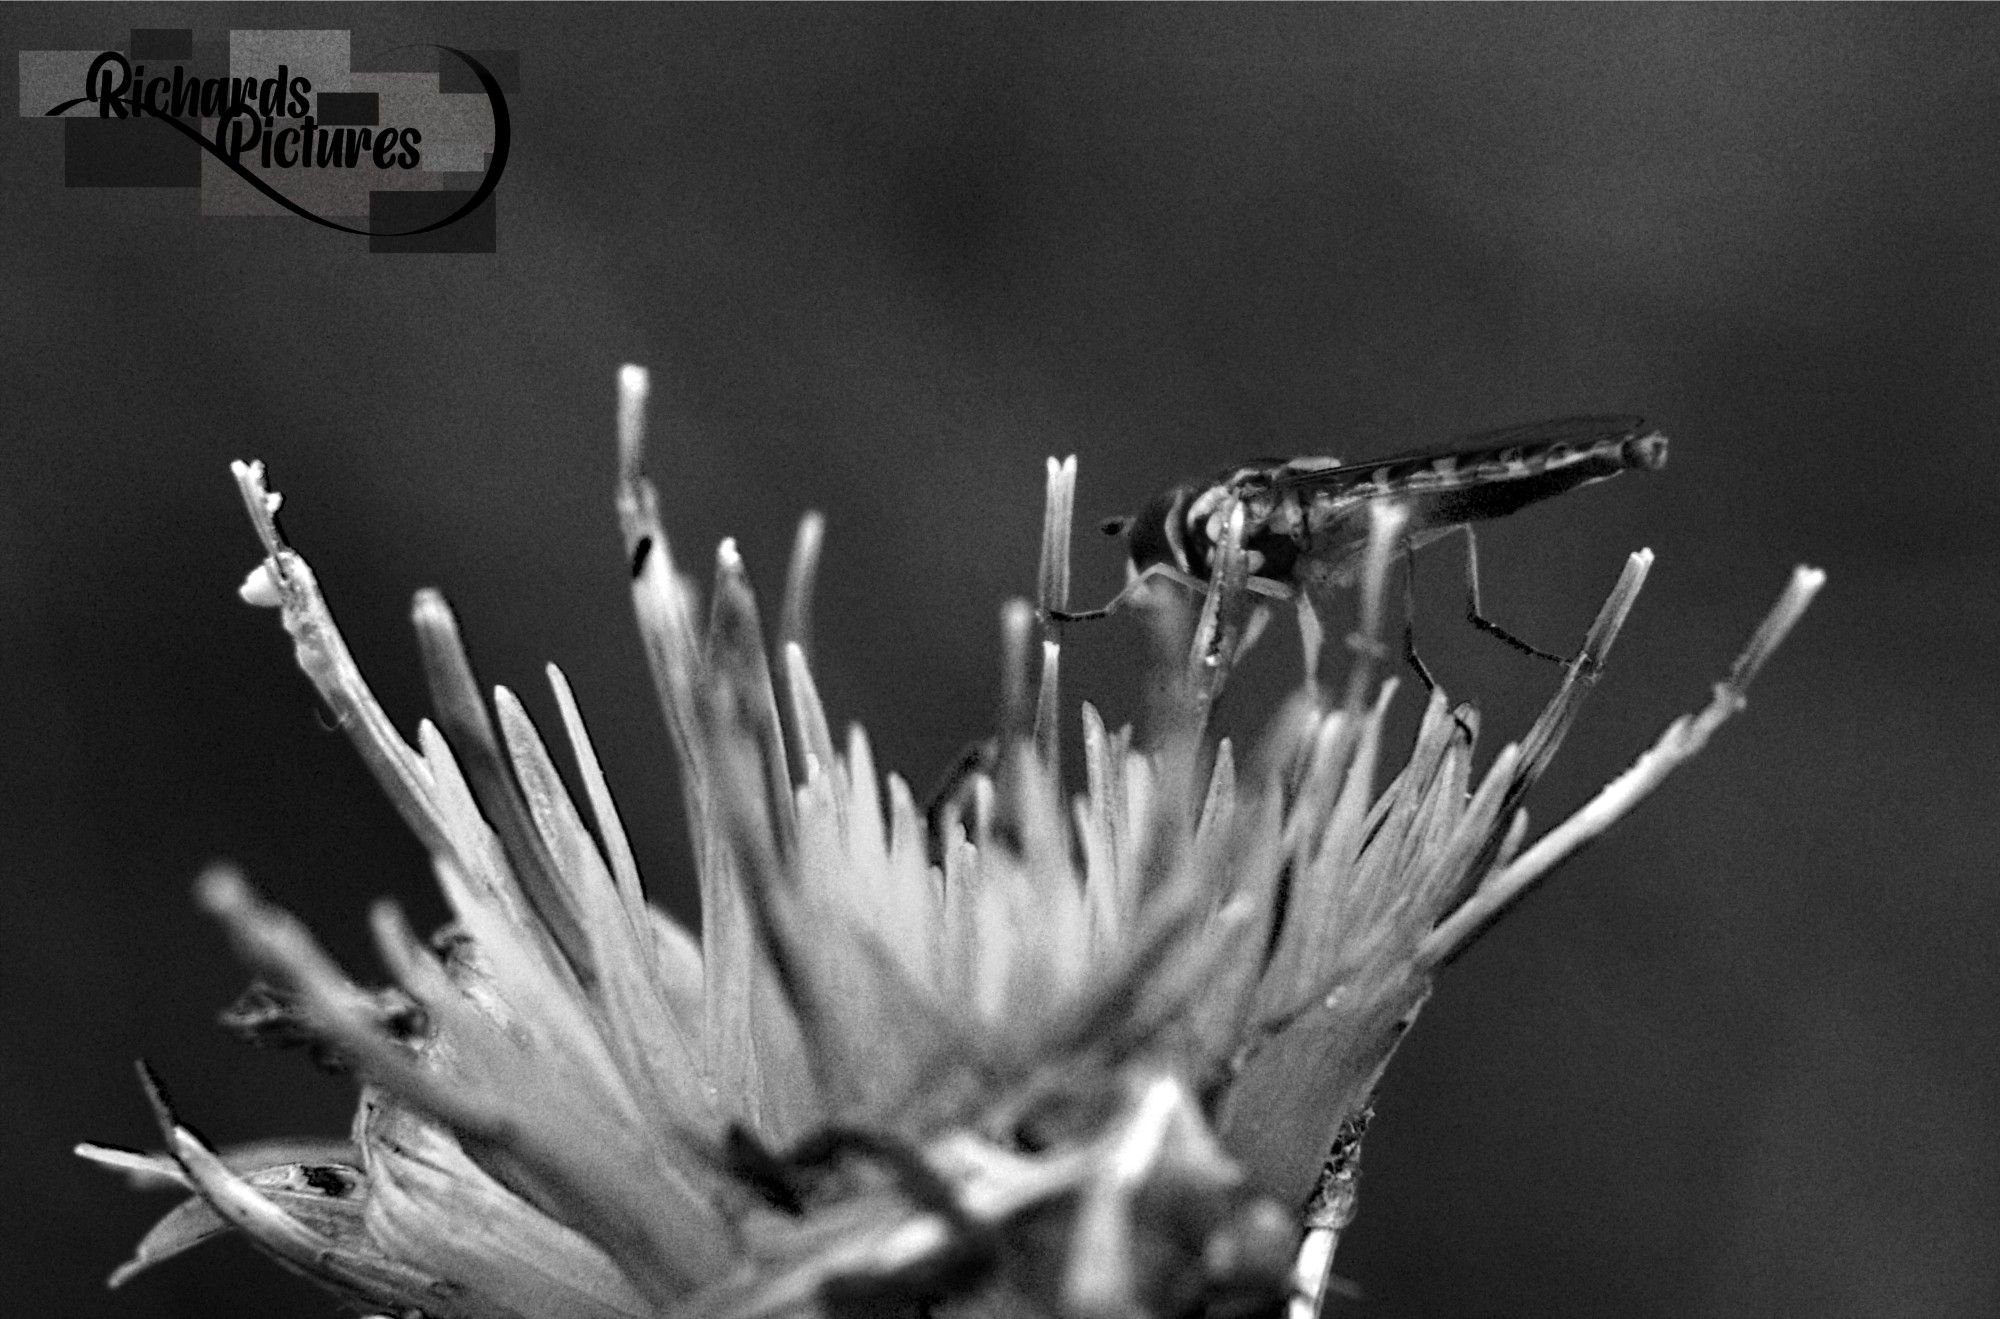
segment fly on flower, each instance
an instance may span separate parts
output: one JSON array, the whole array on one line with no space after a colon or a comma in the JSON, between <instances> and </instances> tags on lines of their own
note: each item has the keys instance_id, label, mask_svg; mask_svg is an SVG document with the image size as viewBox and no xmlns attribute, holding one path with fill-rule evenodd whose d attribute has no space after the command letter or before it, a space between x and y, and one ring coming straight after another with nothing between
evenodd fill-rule
<instances>
[{"instance_id":1,"label":"fly on flower","mask_svg":"<svg viewBox=\"0 0 2000 1319\"><path fill-rule=\"evenodd\" d=\"M1360 1136L1384 1067L1444 966L1562 862L1628 812L1745 706L1745 689L1824 581L1803 567L1701 712L1675 720L1649 751L1570 820L1529 842L1522 810L1636 599L1652 554L1633 554L1552 701L1529 733L1472 779L1473 721L1434 693L1405 765L1382 787L1375 776L1393 684L1372 679L1385 583L1397 549L1631 467L1658 468L1666 442L1629 421L1588 418L1487 437L1477 449L1347 468L1328 460L1258 464L1164 494L1129 531L1135 576L1165 574L1208 593L1184 661L1164 650L1152 677L1169 732L1148 748L1084 710L1085 791L1069 806L1059 769L1060 637L1043 636L1039 690L1030 683L1033 609L1008 606L995 768L969 777L972 806L927 827L903 781L880 775L860 729L838 747L806 657L819 520L802 523L773 657L740 553L725 541L708 598L674 562L644 457L646 373L620 372L618 501L638 617L689 809L703 919L698 937L651 903L573 691L551 667L580 797L517 695L480 688L443 598L420 591L413 612L439 714L408 741L369 691L304 557L281 537L260 463L233 469L265 554L240 593L278 611L299 665L427 851L455 922L447 943L426 943L390 903L372 921L393 990L366 991L291 916L226 866L204 874L198 896L275 993L247 1001L236 1023L263 1041L312 1040L364 1084L352 1136L215 1151L178 1119L147 1076L165 1153L82 1147L93 1161L190 1194L141 1243L117 1283L228 1230L371 1311L446 1319L793 1319L945 1312L959 1319L1261 1319L1320 1313L1340 1234L1354 1213ZM1267 735L1241 753L1206 739L1206 715L1266 598L1313 596L1347 581L1359 599L1346 703L1289 702ZM1051 461L1038 595L1045 618L1066 618L1075 466Z\"/></svg>"},{"instance_id":2,"label":"fly on flower","mask_svg":"<svg viewBox=\"0 0 2000 1319\"><path fill-rule=\"evenodd\" d=\"M1057 622L1101 618L1132 601L1150 580L1160 576L1198 591L1206 591L1236 510L1241 509L1239 543L1245 557L1248 590L1266 597L1310 603L1330 588L1352 584L1368 542L1370 506L1393 502L1404 512L1402 541L1408 552L1456 531L1465 533L1470 622L1518 649L1562 663L1562 658L1534 648L1486 619L1480 602L1473 522L1504 516L1531 504L1629 470L1657 470L1666 464L1668 439L1635 416L1575 416L1472 435L1456 445L1351 465L1329 457L1260 460L1163 490L1134 515L1106 521L1104 531L1127 539L1129 584L1103 608L1083 612L1048 611ZM1426 680L1412 648L1409 657Z\"/></svg>"}]
</instances>

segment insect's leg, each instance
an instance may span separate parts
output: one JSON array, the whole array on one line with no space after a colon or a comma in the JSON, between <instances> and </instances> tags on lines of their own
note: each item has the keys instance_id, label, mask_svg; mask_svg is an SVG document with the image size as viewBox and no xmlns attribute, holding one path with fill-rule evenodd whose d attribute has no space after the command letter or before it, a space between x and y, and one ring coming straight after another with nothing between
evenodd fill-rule
<instances>
[{"instance_id":1,"label":"insect's leg","mask_svg":"<svg viewBox=\"0 0 2000 1319\"><path fill-rule=\"evenodd\" d=\"M1133 602L1151 580L1157 577L1172 581L1199 594L1206 591L1206 583L1166 563L1156 563L1139 572L1125 587L1104 606L1097 609L1081 611L1046 610L1044 615L1049 621L1062 622L1091 621L1107 617Z\"/></svg>"},{"instance_id":2,"label":"insect's leg","mask_svg":"<svg viewBox=\"0 0 2000 1319\"><path fill-rule=\"evenodd\" d=\"M1416 573L1415 547L1413 542L1406 539L1404 543L1405 570L1403 587L1405 611L1404 658L1428 693L1436 691L1436 682L1417 652L1414 636L1416 605L1415 581Z\"/></svg>"},{"instance_id":3,"label":"insect's leg","mask_svg":"<svg viewBox=\"0 0 2000 1319\"><path fill-rule=\"evenodd\" d=\"M1437 684L1416 650L1414 637L1415 595L1415 570L1414 544L1406 540L1405 545L1406 566L1404 587L1405 597L1406 623L1404 638L1406 660L1424 686L1428 695L1437 692ZM1475 730L1461 714L1454 710L1453 718L1469 747L1475 738Z\"/></svg>"},{"instance_id":4,"label":"insect's leg","mask_svg":"<svg viewBox=\"0 0 2000 1319\"><path fill-rule=\"evenodd\" d=\"M1460 524L1453 529L1463 533L1466 547L1468 598L1468 619L1474 626L1519 651L1566 667L1570 661L1561 656L1540 649L1524 641L1491 621L1484 616L1480 598L1476 537L1470 524Z\"/></svg>"},{"instance_id":5,"label":"insect's leg","mask_svg":"<svg viewBox=\"0 0 2000 1319\"><path fill-rule=\"evenodd\" d=\"M1104 606L1094 609L1077 611L1057 610L1051 609L1045 611L1045 616L1051 621L1064 623L1094 621L1108 617L1123 604L1129 591L1129 586Z\"/></svg>"}]
</instances>

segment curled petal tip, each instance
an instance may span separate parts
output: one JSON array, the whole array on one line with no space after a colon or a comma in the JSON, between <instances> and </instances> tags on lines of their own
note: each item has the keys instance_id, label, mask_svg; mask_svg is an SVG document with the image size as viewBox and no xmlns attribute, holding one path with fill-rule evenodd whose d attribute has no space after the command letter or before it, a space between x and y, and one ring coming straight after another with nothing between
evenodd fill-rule
<instances>
[{"instance_id":1,"label":"curled petal tip","mask_svg":"<svg viewBox=\"0 0 2000 1319\"><path fill-rule=\"evenodd\" d=\"M267 564L260 564L249 572L237 590L239 597L247 604L261 608L277 608L283 606L282 593Z\"/></svg>"},{"instance_id":2,"label":"curled petal tip","mask_svg":"<svg viewBox=\"0 0 2000 1319\"><path fill-rule=\"evenodd\" d=\"M236 866L225 863L216 863L206 867L196 881L196 895L199 905L212 916L221 917L241 910L255 901L247 882Z\"/></svg>"},{"instance_id":3,"label":"curled petal tip","mask_svg":"<svg viewBox=\"0 0 2000 1319\"><path fill-rule=\"evenodd\" d=\"M253 487L260 493L264 512L273 517L280 511L283 501L283 494L265 489L266 471L261 460L236 460L231 462L231 471L240 486Z\"/></svg>"}]
</instances>

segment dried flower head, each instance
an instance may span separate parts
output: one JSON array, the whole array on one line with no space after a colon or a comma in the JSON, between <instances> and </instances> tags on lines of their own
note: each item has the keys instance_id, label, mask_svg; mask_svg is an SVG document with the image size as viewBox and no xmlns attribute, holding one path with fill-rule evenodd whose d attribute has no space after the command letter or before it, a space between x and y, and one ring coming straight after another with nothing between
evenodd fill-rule
<instances>
[{"instance_id":1,"label":"dried flower head","mask_svg":"<svg viewBox=\"0 0 2000 1319\"><path fill-rule=\"evenodd\" d=\"M371 696L302 557L281 538L259 464L235 472L266 554L241 594L280 611L302 667L427 850L455 923L426 942L385 902L372 915L391 989L358 986L292 918L224 867L203 876L198 894L269 986L235 1014L250 1032L308 1040L360 1077L362 1098L349 1141L276 1143L218 1155L176 1118L149 1075L165 1153L80 1147L89 1158L193 1193L148 1235L115 1284L228 1228L361 1305L409 1317L706 1316L930 1313L1081 1318L1316 1313L1354 1196L1358 1149L1375 1083L1438 970L1536 881L1629 810L1742 706L1746 686L1821 584L1803 568L1705 710L1683 719L1580 812L1525 847L1522 801L1570 727L1640 589L1652 556L1633 554L1541 720L1474 776L1475 712L1433 691L1413 749L1380 788L1385 716L1397 684L1377 676L1382 595L1399 528L1392 510L1370 528L1344 700L1330 703L1309 679L1247 755L1204 736L1209 708L1264 620L1226 536L1198 618L1156 600L1159 692L1144 745L1083 707L1084 793L1067 798L1058 773L1060 628L1046 620L1066 609L1074 460L1051 464L1038 604L1006 609L1001 727L931 818L896 776L881 777L859 727L836 743L808 665L810 596L822 538L817 516L801 523L772 650L739 554L724 541L707 601L674 561L642 458L647 376L621 373L619 503L641 632L679 763L703 908L698 937L650 905L575 699L559 671L548 670L584 802L574 802L521 702L503 687L481 694L443 598L420 592L413 614L438 715L406 743Z\"/></svg>"}]
</instances>

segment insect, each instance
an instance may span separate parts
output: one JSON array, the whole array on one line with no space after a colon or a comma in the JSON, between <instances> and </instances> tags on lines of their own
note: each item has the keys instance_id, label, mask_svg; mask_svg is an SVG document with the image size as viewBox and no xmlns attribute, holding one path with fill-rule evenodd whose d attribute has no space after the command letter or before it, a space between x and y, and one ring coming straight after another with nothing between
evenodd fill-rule
<instances>
[{"instance_id":1,"label":"insect","mask_svg":"<svg viewBox=\"0 0 2000 1319\"><path fill-rule=\"evenodd\" d=\"M1329 588L1351 584L1368 542L1370 505L1397 500L1407 515L1402 532L1406 553L1458 531L1467 545L1468 618L1475 626L1526 653L1563 663L1563 658L1529 645L1486 618L1480 600L1474 522L1504 516L1531 504L1630 470L1658 470L1667 462L1668 438L1635 416L1575 416L1496 430L1468 437L1456 445L1348 465L1329 457L1260 460L1167 488L1132 516L1107 520L1102 530L1127 541L1128 585L1103 608L1079 612L1049 611L1049 618L1064 622L1102 618L1129 603L1157 576L1205 592L1232 509L1241 507L1248 590L1269 598L1311 600ZM1431 682L1406 631L1406 654L1428 686Z\"/></svg>"}]
</instances>

